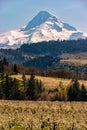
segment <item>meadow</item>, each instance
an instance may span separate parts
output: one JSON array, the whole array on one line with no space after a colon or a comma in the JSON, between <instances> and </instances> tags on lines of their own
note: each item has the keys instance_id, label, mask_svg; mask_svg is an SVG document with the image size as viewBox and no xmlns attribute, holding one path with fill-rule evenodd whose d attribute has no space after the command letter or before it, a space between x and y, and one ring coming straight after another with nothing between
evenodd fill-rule
<instances>
[{"instance_id":1,"label":"meadow","mask_svg":"<svg viewBox=\"0 0 87 130\"><path fill-rule=\"evenodd\" d=\"M35 76L36 79L41 80L45 88L46 89L50 89L57 88L59 86L60 82L61 82L64 87L66 87L71 83L71 79L55 78L51 77ZM22 75L20 74L16 75L11 75L12 78L15 78L21 81L22 81ZM80 85L83 84L87 87L87 80L79 80ZM26 79L29 79L30 76L28 75L26 75Z\"/></svg>"},{"instance_id":2,"label":"meadow","mask_svg":"<svg viewBox=\"0 0 87 130\"><path fill-rule=\"evenodd\" d=\"M87 60L75 59L64 59L66 60L61 60L61 63L65 63L70 64L77 66L82 66L87 64Z\"/></svg>"}]
</instances>

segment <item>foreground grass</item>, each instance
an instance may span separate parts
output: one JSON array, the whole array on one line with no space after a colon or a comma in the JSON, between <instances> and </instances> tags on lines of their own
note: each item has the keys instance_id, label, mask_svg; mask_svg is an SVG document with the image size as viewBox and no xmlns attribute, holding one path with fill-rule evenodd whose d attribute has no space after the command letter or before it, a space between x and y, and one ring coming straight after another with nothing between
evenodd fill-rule
<instances>
[{"instance_id":1,"label":"foreground grass","mask_svg":"<svg viewBox=\"0 0 87 130\"><path fill-rule=\"evenodd\" d=\"M52 102L38 101L34 102L30 101L0 101L0 130L87 130L87 102Z\"/></svg>"}]
</instances>

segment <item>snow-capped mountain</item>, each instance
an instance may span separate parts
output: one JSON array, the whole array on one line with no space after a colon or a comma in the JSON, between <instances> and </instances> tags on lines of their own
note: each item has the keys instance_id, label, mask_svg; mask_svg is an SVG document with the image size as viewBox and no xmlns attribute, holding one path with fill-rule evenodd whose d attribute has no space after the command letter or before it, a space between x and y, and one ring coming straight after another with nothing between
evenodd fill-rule
<instances>
[{"instance_id":1,"label":"snow-capped mountain","mask_svg":"<svg viewBox=\"0 0 87 130\"><path fill-rule=\"evenodd\" d=\"M21 44L26 43L35 43L43 41L58 40L65 40L80 39L87 38L87 34L83 33L84 32L79 31L74 27L68 24L63 22L56 16L47 12L48 11L42 11L38 13L28 24L21 28L17 30L10 31L2 34L0 34L0 48L17 48L21 46Z\"/></svg>"}]
</instances>

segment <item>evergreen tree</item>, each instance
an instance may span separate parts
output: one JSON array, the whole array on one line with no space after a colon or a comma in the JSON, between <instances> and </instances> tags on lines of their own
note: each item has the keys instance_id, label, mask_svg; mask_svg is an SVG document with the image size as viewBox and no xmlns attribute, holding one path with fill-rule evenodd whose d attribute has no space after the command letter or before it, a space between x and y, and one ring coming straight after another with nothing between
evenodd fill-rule
<instances>
[{"instance_id":1,"label":"evergreen tree","mask_svg":"<svg viewBox=\"0 0 87 130\"><path fill-rule=\"evenodd\" d=\"M8 63L5 57L3 59L3 64L8 66Z\"/></svg>"},{"instance_id":2,"label":"evergreen tree","mask_svg":"<svg viewBox=\"0 0 87 130\"><path fill-rule=\"evenodd\" d=\"M77 80L73 80L71 84L68 89L67 96L68 96L68 100L73 101L79 101L80 99L80 85L78 81Z\"/></svg>"},{"instance_id":3,"label":"evergreen tree","mask_svg":"<svg viewBox=\"0 0 87 130\"><path fill-rule=\"evenodd\" d=\"M0 62L0 73L4 73L4 65L2 59Z\"/></svg>"},{"instance_id":4,"label":"evergreen tree","mask_svg":"<svg viewBox=\"0 0 87 130\"><path fill-rule=\"evenodd\" d=\"M2 90L3 88L4 97L5 99L9 99L10 95L10 91L13 84L12 85L12 80L7 74L5 75L4 76L4 77L2 81L2 85L3 87Z\"/></svg>"},{"instance_id":5,"label":"evergreen tree","mask_svg":"<svg viewBox=\"0 0 87 130\"><path fill-rule=\"evenodd\" d=\"M0 83L0 99L3 99L4 93L3 94L3 89Z\"/></svg>"},{"instance_id":6,"label":"evergreen tree","mask_svg":"<svg viewBox=\"0 0 87 130\"><path fill-rule=\"evenodd\" d=\"M25 90L26 87L26 77L24 73L23 72L22 79L22 83Z\"/></svg>"},{"instance_id":7,"label":"evergreen tree","mask_svg":"<svg viewBox=\"0 0 87 130\"><path fill-rule=\"evenodd\" d=\"M38 86L38 93L42 93L44 90L43 85L41 80L40 79Z\"/></svg>"},{"instance_id":8,"label":"evergreen tree","mask_svg":"<svg viewBox=\"0 0 87 130\"><path fill-rule=\"evenodd\" d=\"M40 81L36 80L36 92L37 98L39 98L41 94L44 90L43 85L41 81L40 79Z\"/></svg>"},{"instance_id":9,"label":"evergreen tree","mask_svg":"<svg viewBox=\"0 0 87 130\"><path fill-rule=\"evenodd\" d=\"M3 89L4 81L3 83L4 78L4 74L2 72L0 75L0 99L4 99L5 95Z\"/></svg>"},{"instance_id":10,"label":"evergreen tree","mask_svg":"<svg viewBox=\"0 0 87 130\"><path fill-rule=\"evenodd\" d=\"M10 92L10 99L15 100L19 100L20 98L19 83L15 77L12 83L12 86Z\"/></svg>"},{"instance_id":11,"label":"evergreen tree","mask_svg":"<svg viewBox=\"0 0 87 130\"><path fill-rule=\"evenodd\" d=\"M16 74L18 74L18 68L16 64L14 64L13 68L13 72Z\"/></svg>"},{"instance_id":12,"label":"evergreen tree","mask_svg":"<svg viewBox=\"0 0 87 130\"><path fill-rule=\"evenodd\" d=\"M10 90L10 86L9 79L8 75L6 73L5 79L4 90L6 99L9 99Z\"/></svg>"},{"instance_id":13,"label":"evergreen tree","mask_svg":"<svg viewBox=\"0 0 87 130\"><path fill-rule=\"evenodd\" d=\"M0 90L3 94L3 99L9 99L10 91L12 85L11 82L11 78L8 78L10 77L6 74L3 74L3 72L0 76L0 88L1 86Z\"/></svg>"},{"instance_id":14,"label":"evergreen tree","mask_svg":"<svg viewBox=\"0 0 87 130\"><path fill-rule=\"evenodd\" d=\"M35 77L32 73L31 75L27 85L26 96L27 94L27 99L32 100L37 100L40 96L40 95L44 90L43 85L42 87L42 82L35 79Z\"/></svg>"},{"instance_id":15,"label":"evergreen tree","mask_svg":"<svg viewBox=\"0 0 87 130\"><path fill-rule=\"evenodd\" d=\"M32 73L28 82L28 87L26 93L28 99L31 100L35 100L36 98L36 88L35 84L36 86L35 81L35 77Z\"/></svg>"},{"instance_id":16,"label":"evergreen tree","mask_svg":"<svg viewBox=\"0 0 87 130\"><path fill-rule=\"evenodd\" d=\"M1 73L0 76L0 77L1 82L4 78L4 73Z\"/></svg>"},{"instance_id":17,"label":"evergreen tree","mask_svg":"<svg viewBox=\"0 0 87 130\"><path fill-rule=\"evenodd\" d=\"M82 84L81 89L81 100L83 101L87 101L87 91L85 86L83 85L85 84Z\"/></svg>"}]
</instances>

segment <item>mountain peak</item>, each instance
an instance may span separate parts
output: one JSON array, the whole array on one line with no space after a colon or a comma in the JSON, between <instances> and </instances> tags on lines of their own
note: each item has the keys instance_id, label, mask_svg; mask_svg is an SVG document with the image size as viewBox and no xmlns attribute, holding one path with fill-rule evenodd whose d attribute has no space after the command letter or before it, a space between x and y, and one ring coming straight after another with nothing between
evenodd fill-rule
<instances>
[{"instance_id":1,"label":"mountain peak","mask_svg":"<svg viewBox=\"0 0 87 130\"><path fill-rule=\"evenodd\" d=\"M87 34L83 34L85 33L79 31L74 27L68 24L63 22L56 16L46 11L40 11L28 24L21 28L17 30L10 31L6 33L2 34L0 34L0 48L17 48L21 46L22 44L27 43L36 43L44 41L61 40L68 40L77 39L75 40L80 39L87 38Z\"/></svg>"},{"instance_id":2,"label":"mountain peak","mask_svg":"<svg viewBox=\"0 0 87 130\"><path fill-rule=\"evenodd\" d=\"M47 16L48 14L48 17L52 15L47 11L40 11L37 15L43 16Z\"/></svg>"},{"instance_id":3,"label":"mountain peak","mask_svg":"<svg viewBox=\"0 0 87 130\"><path fill-rule=\"evenodd\" d=\"M50 18L55 17L53 18L57 19L55 16L50 13L46 11L40 11L27 25L25 28L25 30L30 30L28 29L35 28L37 26L38 26L43 23L45 22Z\"/></svg>"}]
</instances>

